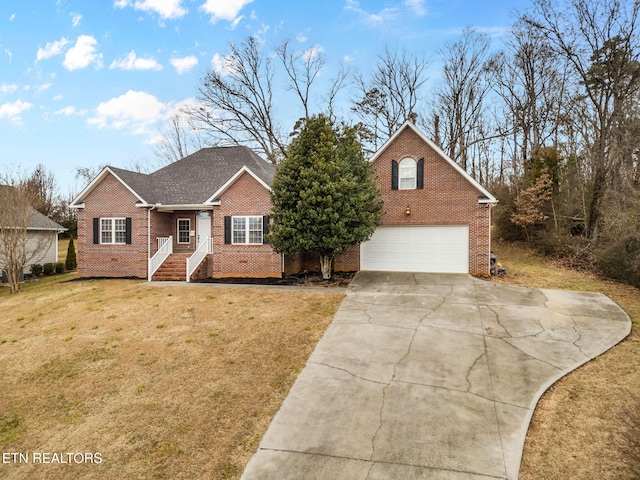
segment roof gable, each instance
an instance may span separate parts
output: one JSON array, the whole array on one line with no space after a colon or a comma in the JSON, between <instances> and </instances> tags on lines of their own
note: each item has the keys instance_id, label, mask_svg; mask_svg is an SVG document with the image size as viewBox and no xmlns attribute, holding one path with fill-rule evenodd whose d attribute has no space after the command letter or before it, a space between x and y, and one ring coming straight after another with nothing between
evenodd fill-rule
<instances>
[{"instance_id":1,"label":"roof gable","mask_svg":"<svg viewBox=\"0 0 640 480\"><path fill-rule=\"evenodd\" d=\"M369 161L373 163L390 145L394 143L397 139L406 129L410 129L456 171L480 193L478 203L497 203L497 199L490 193L454 161L447 155L432 141L427 137L411 122L407 121L383 144L381 148L376 151Z\"/></svg>"},{"instance_id":2,"label":"roof gable","mask_svg":"<svg viewBox=\"0 0 640 480\"><path fill-rule=\"evenodd\" d=\"M202 149L192 154L149 174L140 173L108 166L75 198L71 206L80 207L91 192L109 173L122 183L139 201L141 206L159 205L170 206L210 204L244 172L251 174L260 184L269 189L275 173L275 167L269 164L247 147L213 147Z\"/></svg>"},{"instance_id":3,"label":"roof gable","mask_svg":"<svg viewBox=\"0 0 640 480\"><path fill-rule=\"evenodd\" d=\"M70 207L75 208L81 207L83 202L98 185L109 175L111 175L115 178L143 204L149 203L142 198L134 189L131 185L125 181L122 177L128 178L131 183L133 177L128 174L135 174L137 172L132 172L107 166L77 195L70 205ZM145 175L143 174L136 174L139 175Z\"/></svg>"}]
</instances>

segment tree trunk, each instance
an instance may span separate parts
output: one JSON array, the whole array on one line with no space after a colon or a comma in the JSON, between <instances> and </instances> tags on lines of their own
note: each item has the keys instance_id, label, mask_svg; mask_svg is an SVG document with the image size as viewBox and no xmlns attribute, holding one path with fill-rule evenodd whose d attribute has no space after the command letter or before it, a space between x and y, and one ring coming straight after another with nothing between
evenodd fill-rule
<instances>
[{"instance_id":1,"label":"tree trunk","mask_svg":"<svg viewBox=\"0 0 640 480\"><path fill-rule=\"evenodd\" d=\"M332 263L334 258L333 254L320 254L320 261L322 276L323 279L326 280L330 279L332 276Z\"/></svg>"}]
</instances>

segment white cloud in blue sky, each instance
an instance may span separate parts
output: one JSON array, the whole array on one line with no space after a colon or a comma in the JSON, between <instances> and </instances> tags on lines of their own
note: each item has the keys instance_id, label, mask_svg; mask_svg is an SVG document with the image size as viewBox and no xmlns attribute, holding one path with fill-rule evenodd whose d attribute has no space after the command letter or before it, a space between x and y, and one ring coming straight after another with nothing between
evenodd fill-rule
<instances>
[{"instance_id":1,"label":"white cloud in blue sky","mask_svg":"<svg viewBox=\"0 0 640 480\"><path fill-rule=\"evenodd\" d=\"M182 0L137 0L133 1L129 0L114 0L114 7L121 8L132 7L137 10L156 13L163 19L177 19L182 17L187 14L187 9L183 7Z\"/></svg>"},{"instance_id":2,"label":"white cloud in blue sky","mask_svg":"<svg viewBox=\"0 0 640 480\"><path fill-rule=\"evenodd\" d=\"M178 74L181 75L188 72L198 65L199 62L196 56L192 55L188 55L190 56L172 58L169 60L171 64L175 69Z\"/></svg>"},{"instance_id":3,"label":"white cloud in blue sky","mask_svg":"<svg viewBox=\"0 0 640 480\"><path fill-rule=\"evenodd\" d=\"M98 69L102 67L102 54L96 51L98 42L92 35L80 35L77 39L75 44L67 50L63 63L63 66L68 70L75 70L85 68L93 64Z\"/></svg>"},{"instance_id":4,"label":"white cloud in blue sky","mask_svg":"<svg viewBox=\"0 0 640 480\"><path fill-rule=\"evenodd\" d=\"M159 71L163 69L162 65L157 62L155 58L151 57L145 58L139 58L133 50L127 56L121 59L113 61L109 67L110 69L133 70L152 70Z\"/></svg>"},{"instance_id":5,"label":"white cloud in blue sky","mask_svg":"<svg viewBox=\"0 0 640 480\"><path fill-rule=\"evenodd\" d=\"M200 6L200 10L211 16L211 23L215 23L219 20L225 20L231 22L234 27L236 26L239 20L239 14L243 7L252 2L254 0L206 0L205 3Z\"/></svg>"},{"instance_id":6,"label":"white cloud in blue sky","mask_svg":"<svg viewBox=\"0 0 640 480\"><path fill-rule=\"evenodd\" d=\"M164 123L186 105L193 105L204 74L210 68L225 74L228 70L229 42L240 43L253 35L266 50L288 38L294 41L290 46L308 59L321 53L327 61L317 81L330 83L344 62L366 74L386 45L431 57L444 43L455 38L467 25L488 33L498 42L506 35L512 20L510 9L527 6L530 0L511 0L507 2L478 2L474 0L327 0L311 2L293 0L40 0L36 9L33 2L0 1L0 174L5 163L23 164L28 171L43 161L56 174L63 190L73 182L75 167L108 164L125 168L135 159L155 160L150 146ZM277 115L287 114L289 92L281 78L273 85ZM292 114L283 122L286 129L298 117Z\"/></svg>"}]
</instances>

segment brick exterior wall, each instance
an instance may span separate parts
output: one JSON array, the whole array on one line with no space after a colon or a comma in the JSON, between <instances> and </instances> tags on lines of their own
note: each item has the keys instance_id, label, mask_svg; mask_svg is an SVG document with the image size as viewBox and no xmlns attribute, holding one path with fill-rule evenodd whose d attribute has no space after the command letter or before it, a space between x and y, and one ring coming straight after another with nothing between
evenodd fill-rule
<instances>
[{"instance_id":1,"label":"brick exterior wall","mask_svg":"<svg viewBox=\"0 0 640 480\"><path fill-rule=\"evenodd\" d=\"M211 259L208 276L216 278L233 277L261 278L282 277L282 256L274 252L269 245L225 245L224 240L224 216L269 215L271 211L271 205L270 192L252 176L245 172L220 196L221 205L214 207L212 218L213 253Z\"/></svg>"},{"instance_id":2,"label":"brick exterior wall","mask_svg":"<svg viewBox=\"0 0 640 480\"><path fill-rule=\"evenodd\" d=\"M147 278L147 209L135 206L138 199L114 177L109 173L94 189L85 201L85 207L78 210L78 237L77 241L78 261L78 273L80 277L134 277ZM93 219L101 217L130 217L132 221L132 244L93 244Z\"/></svg>"},{"instance_id":3,"label":"brick exterior wall","mask_svg":"<svg viewBox=\"0 0 640 480\"><path fill-rule=\"evenodd\" d=\"M473 275L489 276L490 226L490 207L486 204L478 204L478 197L481 193L414 131L410 128L405 128L396 138L374 161L373 166L377 173L379 186L384 204L384 212L381 225L392 226L427 225L469 225L469 273ZM424 157L424 189L404 190L391 190L392 160L400 161L408 156L416 161ZM411 206L411 215L405 215L406 206Z\"/></svg>"},{"instance_id":4,"label":"brick exterior wall","mask_svg":"<svg viewBox=\"0 0 640 480\"><path fill-rule=\"evenodd\" d=\"M319 252L297 252L293 254L285 255L284 260L284 269L285 275L294 275L306 270L310 272L321 272ZM335 255L333 265L333 272L354 272L360 270L360 244L348 248L344 253Z\"/></svg>"}]
</instances>

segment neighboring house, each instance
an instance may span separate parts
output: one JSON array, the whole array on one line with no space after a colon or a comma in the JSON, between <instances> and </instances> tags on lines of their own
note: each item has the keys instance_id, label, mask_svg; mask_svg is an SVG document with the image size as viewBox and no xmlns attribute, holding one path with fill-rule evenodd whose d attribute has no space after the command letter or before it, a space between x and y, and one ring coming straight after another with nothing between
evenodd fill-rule
<instances>
[{"instance_id":1,"label":"neighboring house","mask_svg":"<svg viewBox=\"0 0 640 480\"><path fill-rule=\"evenodd\" d=\"M71 204L78 209L78 272L83 277L141 277L178 280L215 277L275 277L317 268L317 257L306 253L279 255L263 240L269 230L270 186L276 169L246 147L216 147L203 149L153 173L147 175L107 166ZM410 122L403 125L370 160L377 174L385 211L381 223L370 240L335 257L334 271L379 270L418 272L453 272L489 276L491 208L497 200L429 140Z\"/></svg>"},{"instance_id":2,"label":"neighboring house","mask_svg":"<svg viewBox=\"0 0 640 480\"><path fill-rule=\"evenodd\" d=\"M27 262L24 268L24 273L30 273L32 264L58 263L58 234L68 230L30 206L30 210L26 236L26 254ZM0 263L2 263L2 250L0 247ZM3 185L0 188L11 188Z\"/></svg>"}]
</instances>

